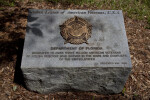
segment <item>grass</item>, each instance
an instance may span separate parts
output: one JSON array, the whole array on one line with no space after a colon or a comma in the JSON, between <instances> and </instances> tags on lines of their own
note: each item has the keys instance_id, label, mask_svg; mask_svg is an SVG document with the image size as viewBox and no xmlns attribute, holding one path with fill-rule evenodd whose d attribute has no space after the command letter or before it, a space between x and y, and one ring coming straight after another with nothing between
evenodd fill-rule
<instances>
[{"instance_id":1,"label":"grass","mask_svg":"<svg viewBox=\"0 0 150 100\"><path fill-rule=\"evenodd\" d=\"M92 6L96 6L100 9L103 9L122 10L127 13L128 17L141 20L147 20L148 26L145 27L149 29L150 29L150 0L28 0L31 2L35 2L35 1L37 2L46 1L54 3L65 3L69 4L82 5L86 4ZM5 6L15 6L15 0L0 0L0 5ZM19 1L23 1L25 0L21 0Z\"/></svg>"},{"instance_id":2,"label":"grass","mask_svg":"<svg viewBox=\"0 0 150 100\"><path fill-rule=\"evenodd\" d=\"M95 0L94 0L45 0L49 2L60 3L69 3L67 4L72 3L77 5L90 4L95 2Z\"/></svg>"},{"instance_id":3,"label":"grass","mask_svg":"<svg viewBox=\"0 0 150 100\"><path fill-rule=\"evenodd\" d=\"M0 7L0 10L4 10L5 9Z\"/></svg>"},{"instance_id":4,"label":"grass","mask_svg":"<svg viewBox=\"0 0 150 100\"><path fill-rule=\"evenodd\" d=\"M92 100L95 100L95 96L93 96Z\"/></svg>"},{"instance_id":5,"label":"grass","mask_svg":"<svg viewBox=\"0 0 150 100\"><path fill-rule=\"evenodd\" d=\"M123 10L123 12L126 12L128 16L128 17L141 20L147 20L148 26L145 27L150 28L150 0L48 0L46 1L57 3L73 3L77 5L82 5L87 4L93 6L91 5L95 5L100 9L109 9L116 10L120 9L118 10Z\"/></svg>"},{"instance_id":6,"label":"grass","mask_svg":"<svg viewBox=\"0 0 150 100\"><path fill-rule=\"evenodd\" d=\"M11 7L15 6L15 0L0 0L0 6L7 6Z\"/></svg>"},{"instance_id":7,"label":"grass","mask_svg":"<svg viewBox=\"0 0 150 100\"><path fill-rule=\"evenodd\" d=\"M122 93L123 95L125 93L126 89L127 88L123 88Z\"/></svg>"}]
</instances>

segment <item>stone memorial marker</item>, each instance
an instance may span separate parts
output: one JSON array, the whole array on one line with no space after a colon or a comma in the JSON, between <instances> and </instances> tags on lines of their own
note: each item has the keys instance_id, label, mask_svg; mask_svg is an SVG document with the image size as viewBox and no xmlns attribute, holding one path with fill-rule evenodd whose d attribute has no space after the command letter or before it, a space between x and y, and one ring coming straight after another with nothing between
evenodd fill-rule
<instances>
[{"instance_id":1,"label":"stone memorial marker","mask_svg":"<svg viewBox=\"0 0 150 100\"><path fill-rule=\"evenodd\" d=\"M21 68L26 86L30 90L35 91L41 93L46 93L64 91L90 91L104 94L117 93L121 92L127 79L132 67L131 62L127 39L125 30L124 23L123 15L121 10L42 10L30 9L29 11L27 29L24 46L22 59Z\"/></svg>"}]
</instances>

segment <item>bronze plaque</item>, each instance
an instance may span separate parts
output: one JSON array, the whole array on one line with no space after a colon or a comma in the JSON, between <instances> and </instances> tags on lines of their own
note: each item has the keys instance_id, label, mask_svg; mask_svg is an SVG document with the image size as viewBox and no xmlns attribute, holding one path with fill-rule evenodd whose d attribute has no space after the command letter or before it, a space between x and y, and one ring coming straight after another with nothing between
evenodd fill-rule
<instances>
[{"instance_id":1,"label":"bronze plaque","mask_svg":"<svg viewBox=\"0 0 150 100\"><path fill-rule=\"evenodd\" d=\"M82 18L76 16L72 18L71 18L66 21L61 25L60 26L60 32L62 36L65 40L65 43L77 44L88 43L87 40L91 37L92 31L91 33L92 27L92 25L86 20Z\"/></svg>"}]
</instances>

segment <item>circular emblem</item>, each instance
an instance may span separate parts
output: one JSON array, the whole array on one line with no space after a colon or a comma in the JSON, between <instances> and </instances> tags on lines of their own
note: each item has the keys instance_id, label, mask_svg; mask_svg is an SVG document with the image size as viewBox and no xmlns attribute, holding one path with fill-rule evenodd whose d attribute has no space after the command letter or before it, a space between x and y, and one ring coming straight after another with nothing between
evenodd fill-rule
<instances>
[{"instance_id":1,"label":"circular emblem","mask_svg":"<svg viewBox=\"0 0 150 100\"><path fill-rule=\"evenodd\" d=\"M73 18L71 18L66 21L61 25L60 26L60 32L62 36L65 40L65 43L77 44L88 43L87 41L91 36L92 25L89 24L87 20L86 22L86 20L76 16Z\"/></svg>"}]
</instances>

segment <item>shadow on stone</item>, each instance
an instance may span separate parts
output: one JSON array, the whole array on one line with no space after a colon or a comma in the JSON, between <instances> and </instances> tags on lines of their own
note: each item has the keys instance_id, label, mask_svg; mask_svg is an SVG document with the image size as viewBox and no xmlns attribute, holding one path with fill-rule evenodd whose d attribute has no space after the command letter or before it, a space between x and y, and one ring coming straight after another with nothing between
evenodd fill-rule
<instances>
[{"instance_id":1,"label":"shadow on stone","mask_svg":"<svg viewBox=\"0 0 150 100\"><path fill-rule=\"evenodd\" d=\"M24 41L24 40L23 38L20 42L17 56L17 60L15 68L14 81L16 83L23 86L24 87L26 87L24 80L24 79L21 69L21 64L23 51Z\"/></svg>"}]
</instances>

